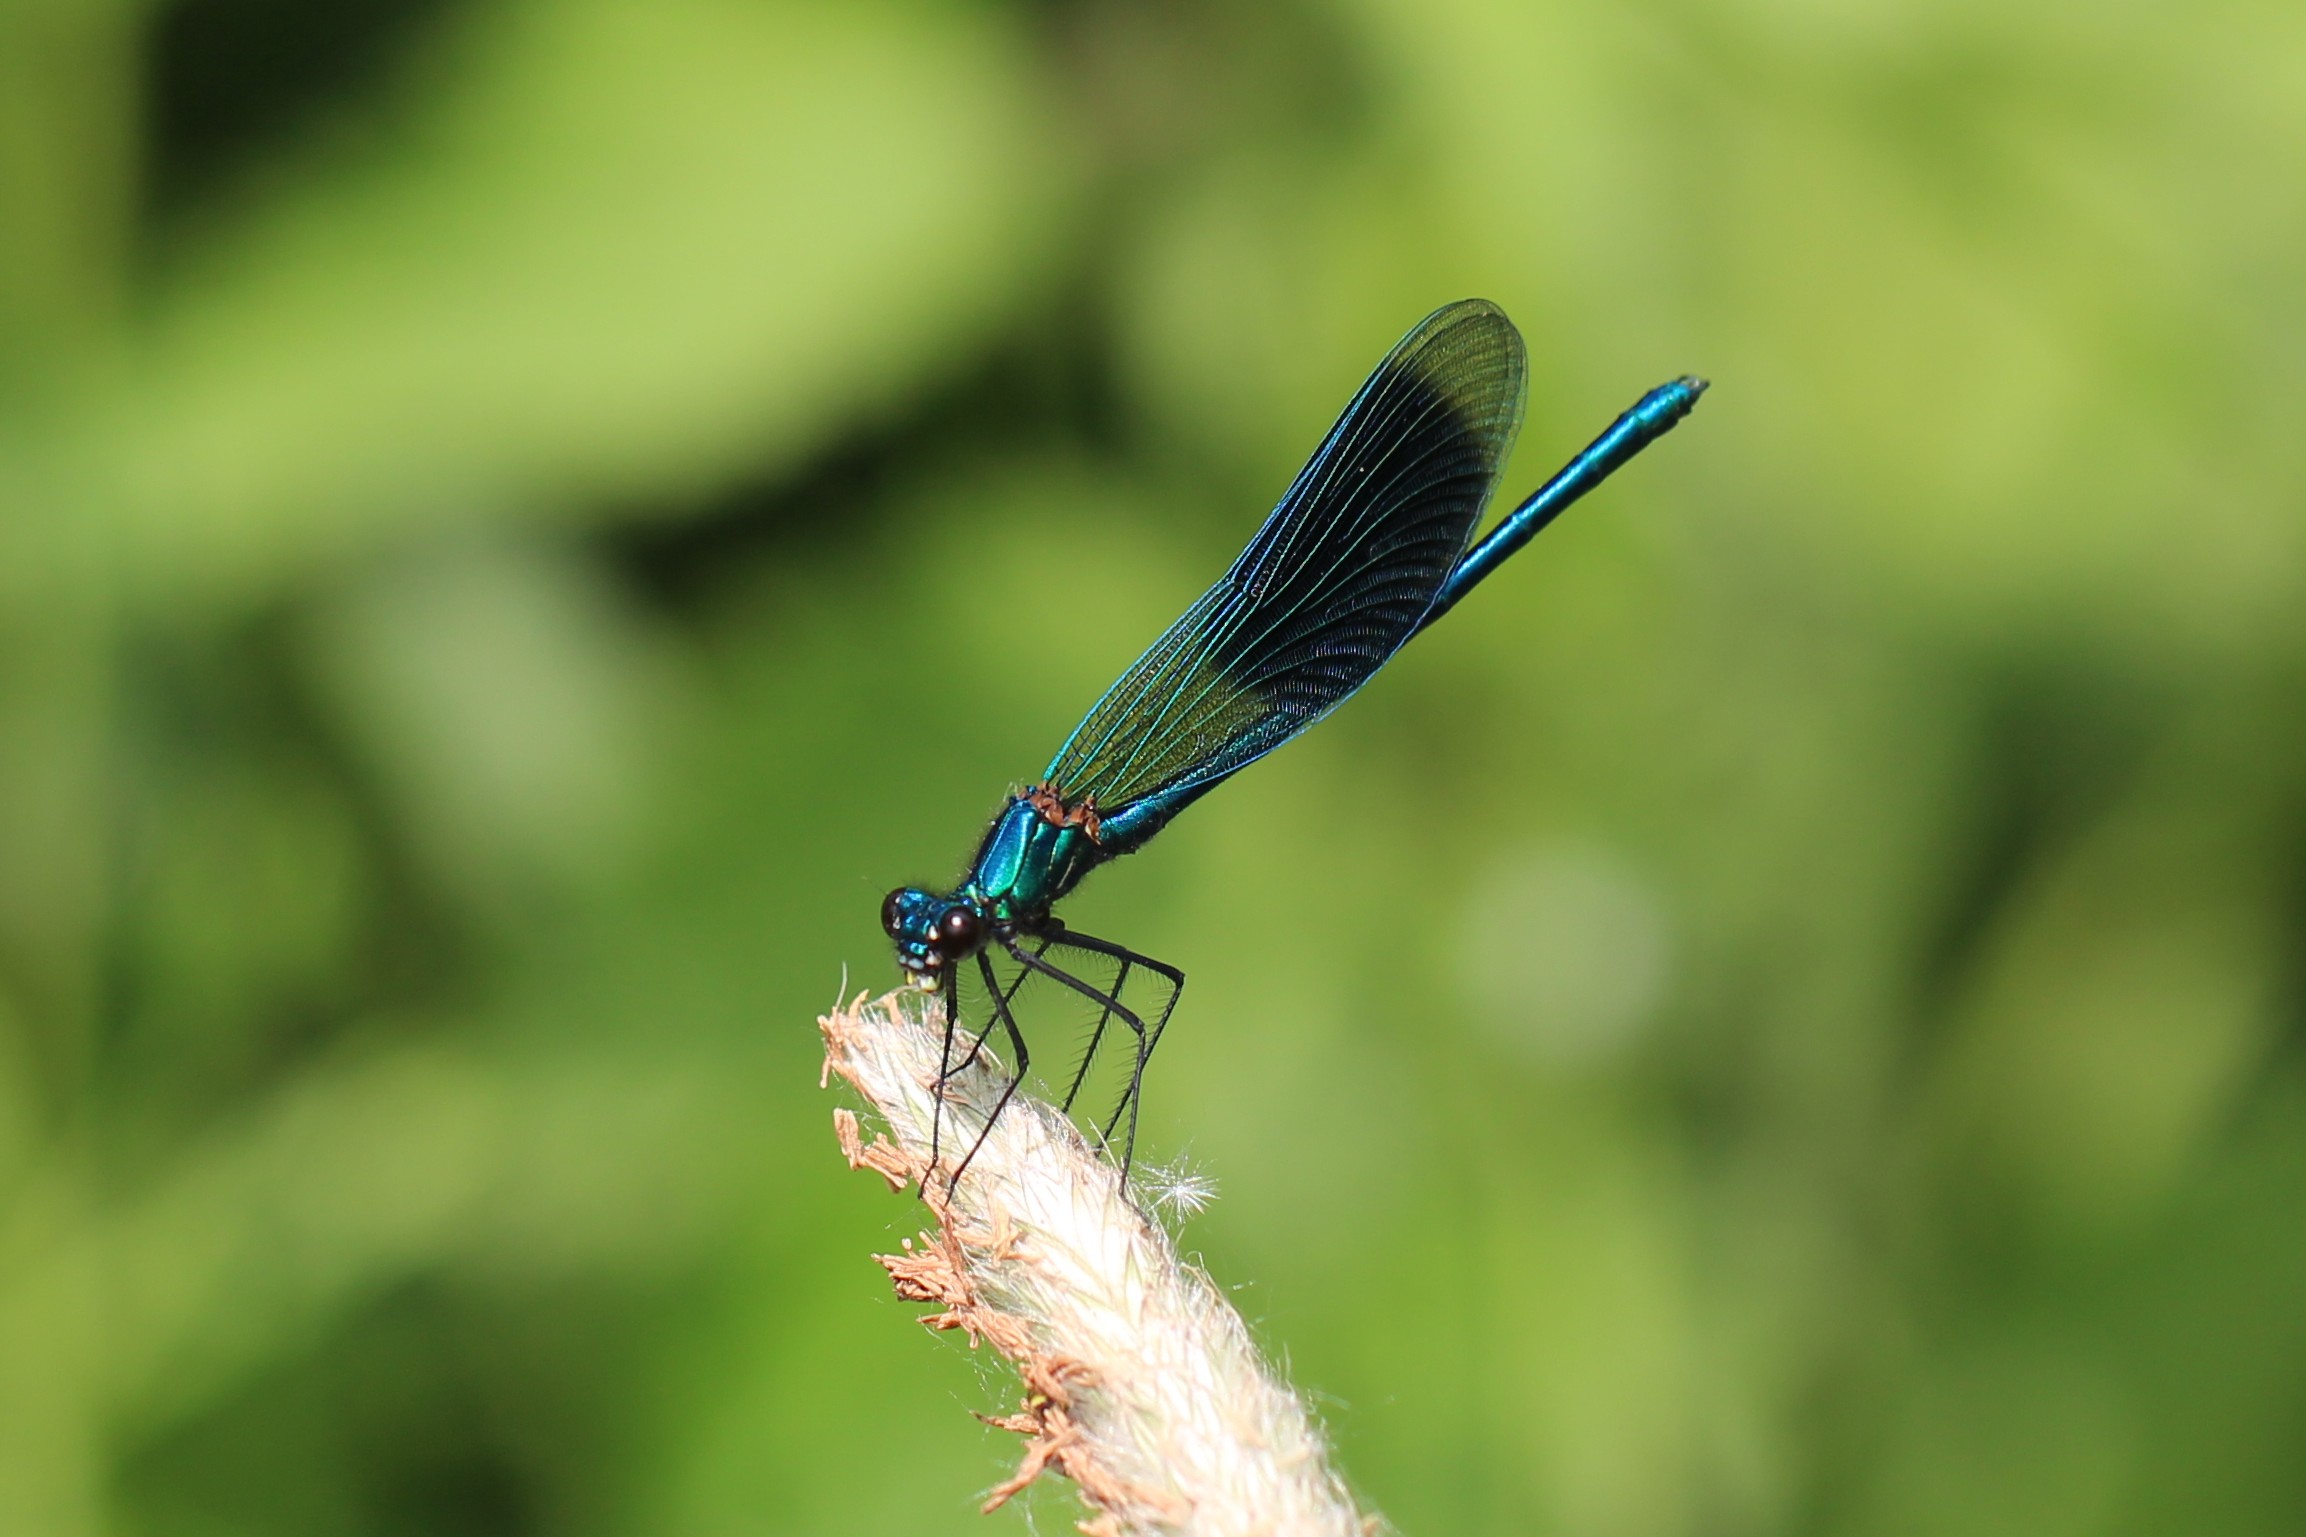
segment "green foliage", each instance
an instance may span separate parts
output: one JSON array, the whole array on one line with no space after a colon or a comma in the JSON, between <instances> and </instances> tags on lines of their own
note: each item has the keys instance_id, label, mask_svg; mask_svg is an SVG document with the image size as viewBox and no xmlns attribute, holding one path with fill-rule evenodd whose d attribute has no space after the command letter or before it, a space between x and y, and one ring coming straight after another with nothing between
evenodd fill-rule
<instances>
[{"instance_id":1,"label":"green foliage","mask_svg":"<svg viewBox=\"0 0 2306 1537\"><path fill-rule=\"evenodd\" d=\"M0 0L0 1530L32 1537L965 1532L1011 1449L967 1418L1010 1392L961 1348L916 1337L866 1258L916 1219L836 1161L809 1022L838 986L893 981L874 915L888 885L947 875L995 801L1236 548L1371 361L1434 304L1481 293L1520 320L1534 357L1530 420L1508 485L1524 489L1651 382L1690 369L1717 383L1700 413L1310 736L1200 806L1071 909L1193 974L1147 1101L1152 1156L1190 1155L1225 1195L1186 1235L1329 1411L1346 1467L1407 1533L2276 1533L2306 1523L2306 1075L2298 1048L2306 458L2292 378L2306 343L2306 11L2265 0L2193 8L1317 0L1277 7L746 0L381 0L361 6Z\"/></svg>"}]
</instances>

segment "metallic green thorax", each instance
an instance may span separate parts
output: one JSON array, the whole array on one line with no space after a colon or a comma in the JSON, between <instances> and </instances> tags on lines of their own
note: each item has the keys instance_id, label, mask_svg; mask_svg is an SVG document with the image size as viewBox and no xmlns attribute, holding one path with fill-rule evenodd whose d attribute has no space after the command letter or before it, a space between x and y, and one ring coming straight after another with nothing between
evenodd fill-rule
<instances>
[{"instance_id":1,"label":"metallic green thorax","mask_svg":"<svg viewBox=\"0 0 2306 1537\"><path fill-rule=\"evenodd\" d=\"M1084 876L1113 855L1082 825L1056 825L1021 794L1013 796L991 827L974 860L968 882L958 894L999 924L1038 919L1077 885Z\"/></svg>"}]
</instances>

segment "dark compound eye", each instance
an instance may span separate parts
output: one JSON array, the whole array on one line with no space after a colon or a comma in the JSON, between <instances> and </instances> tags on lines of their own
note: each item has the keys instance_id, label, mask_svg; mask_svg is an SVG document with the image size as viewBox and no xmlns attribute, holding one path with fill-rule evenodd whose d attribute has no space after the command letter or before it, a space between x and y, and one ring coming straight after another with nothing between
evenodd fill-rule
<instances>
[{"instance_id":1,"label":"dark compound eye","mask_svg":"<svg viewBox=\"0 0 2306 1537\"><path fill-rule=\"evenodd\" d=\"M938 923L939 948L950 954L966 953L975 949L981 934L980 920L974 910L966 906L954 906L945 912Z\"/></svg>"},{"instance_id":2,"label":"dark compound eye","mask_svg":"<svg viewBox=\"0 0 2306 1537\"><path fill-rule=\"evenodd\" d=\"M903 887L891 891L884 900L881 913L884 930L893 938L901 938L903 934L903 900L906 893Z\"/></svg>"}]
</instances>

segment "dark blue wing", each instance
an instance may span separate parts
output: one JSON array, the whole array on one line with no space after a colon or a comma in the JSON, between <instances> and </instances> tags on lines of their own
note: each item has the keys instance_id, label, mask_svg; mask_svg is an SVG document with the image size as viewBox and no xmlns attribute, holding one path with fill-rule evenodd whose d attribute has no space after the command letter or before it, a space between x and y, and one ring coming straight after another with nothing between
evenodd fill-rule
<instances>
[{"instance_id":1,"label":"dark blue wing","mask_svg":"<svg viewBox=\"0 0 2306 1537\"><path fill-rule=\"evenodd\" d=\"M1060 750L1044 777L1052 790L1074 804L1091 799L1108 823L1137 803L1159 803L1152 826L1199 793L1304 730L1372 677L1415 630L1465 549L1519 430L1526 358L1518 331L1487 301L1467 300L1439 309L1409 333L1376 368L1234 565L1112 686Z\"/></svg>"}]
</instances>

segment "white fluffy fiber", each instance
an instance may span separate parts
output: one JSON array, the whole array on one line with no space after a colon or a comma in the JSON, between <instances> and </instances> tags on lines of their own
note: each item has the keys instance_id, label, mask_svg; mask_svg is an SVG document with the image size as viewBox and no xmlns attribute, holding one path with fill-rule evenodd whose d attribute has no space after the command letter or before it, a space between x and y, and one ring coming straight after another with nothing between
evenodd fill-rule
<instances>
[{"instance_id":1,"label":"white fluffy fiber","mask_svg":"<svg viewBox=\"0 0 2306 1537\"><path fill-rule=\"evenodd\" d=\"M1022 1093L1011 1101L949 1202L944 1191L952 1166L975 1141L1004 1080L989 1057L957 1076L947 1091L939 1165L925 1196L938 1227L898 1255L880 1257L904 1297L944 1307L928 1321L987 1340L1017 1365L1027 1390L1022 1412L996 1422L1030 1436L1023 1465L986 1503L992 1510L1049 1467L1071 1476L1093 1513L1080 1529L1097 1537L1179 1534L1218 1537L1362 1537L1379 1525L1359 1512L1327 1461L1322 1440L1301 1402L1265 1368L1241 1320L1204 1273L1181 1262L1167 1236L1122 1194L1113 1165L1098 1159L1071 1123L1050 1105ZM822 1019L828 1067L862 1093L889 1131L868 1143L850 1111L836 1111L836 1126L852 1165L874 1169L899 1190L928 1174L931 1102L942 1038L940 1007L930 995L910 989L857 1003Z\"/></svg>"}]
</instances>

